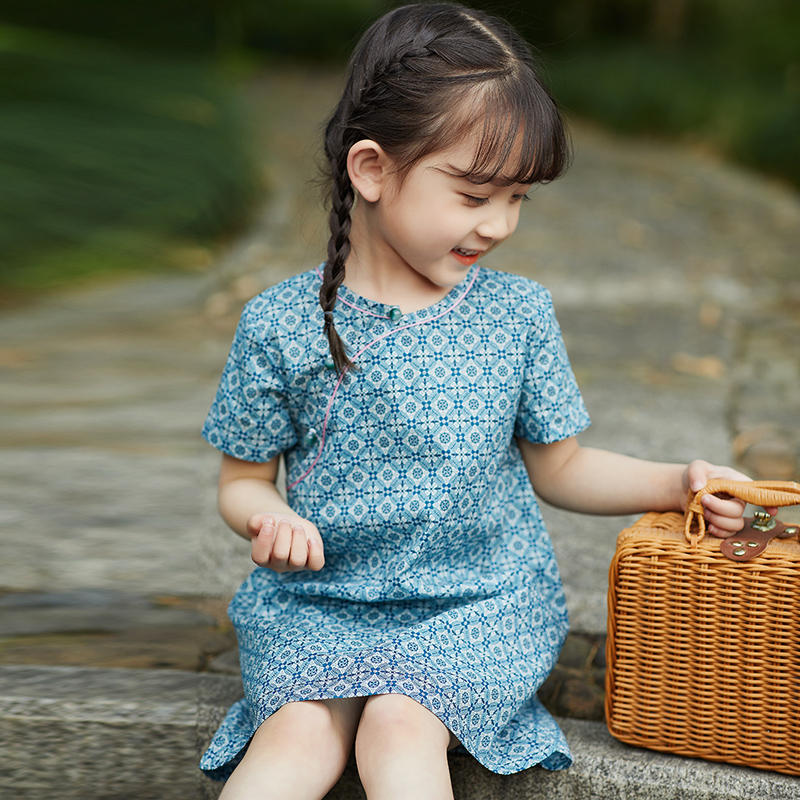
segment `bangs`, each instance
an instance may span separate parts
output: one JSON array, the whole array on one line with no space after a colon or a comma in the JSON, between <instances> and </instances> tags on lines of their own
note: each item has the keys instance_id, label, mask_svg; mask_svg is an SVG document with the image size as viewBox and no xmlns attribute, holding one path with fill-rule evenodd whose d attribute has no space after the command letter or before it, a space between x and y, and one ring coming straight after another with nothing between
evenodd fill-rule
<instances>
[{"instance_id":1,"label":"bangs","mask_svg":"<svg viewBox=\"0 0 800 800\"><path fill-rule=\"evenodd\" d=\"M469 167L458 175L476 184L490 183L502 186L547 183L559 177L569 167L570 149L564 123L555 102L540 83L532 77L536 85L506 77L485 84L477 94L473 91L461 105L460 121L451 127L451 143L471 138L477 141L475 155Z\"/></svg>"}]
</instances>

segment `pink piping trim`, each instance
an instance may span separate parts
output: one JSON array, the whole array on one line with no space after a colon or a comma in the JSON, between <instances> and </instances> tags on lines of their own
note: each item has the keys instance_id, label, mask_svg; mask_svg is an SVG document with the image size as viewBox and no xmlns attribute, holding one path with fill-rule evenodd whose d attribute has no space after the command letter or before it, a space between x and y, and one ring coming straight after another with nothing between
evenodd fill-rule
<instances>
[{"instance_id":1,"label":"pink piping trim","mask_svg":"<svg viewBox=\"0 0 800 800\"><path fill-rule=\"evenodd\" d=\"M366 345L353 356L352 361L354 361L375 344L384 339L403 330L430 322L448 314L453 310L464 300L474 284L480 271L478 266L470 282L460 297L449 307L435 316L394 328L380 335ZM326 431L335 397L346 375L346 371L341 371L328 404L323 422L318 453L309 468L296 480L287 486L287 489L292 489L301 482L311 473L321 457L324 447ZM345 304L361 311L365 310L346 302Z\"/></svg>"},{"instance_id":2,"label":"pink piping trim","mask_svg":"<svg viewBox=\"0 0 800 800\"><path fill-rule=\"evenodd\" d=\"M337 302L340 302L363 313L382 319L390 319L388 316L379 314L375 312L368 310L349 302L341 297L337 295ZM318 267L314 268L320 279L324 279L323 276Z\"/></svg>"}]
</instances>

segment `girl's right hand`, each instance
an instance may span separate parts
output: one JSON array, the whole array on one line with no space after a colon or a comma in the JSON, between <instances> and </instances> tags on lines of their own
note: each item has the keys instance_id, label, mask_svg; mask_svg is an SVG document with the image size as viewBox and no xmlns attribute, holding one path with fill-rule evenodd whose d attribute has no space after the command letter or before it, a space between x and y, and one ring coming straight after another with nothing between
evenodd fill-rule
<instances>
[{"instance_id":1,"label":"girl's right hand","mask_svg":"<svg viewBox=\"0 0 800 800\"><path fill-rule=\"evenodd\" d=\"M259 513L250 518L247 523L247 531L251 538L251 554L253 562L259 566L271 569L278 573L299 571L307 569L318 572L324 565L324 551L321 537L315 525L307 520L297 517L293 518L280 514Z\"/></svg>"}]
</instances>

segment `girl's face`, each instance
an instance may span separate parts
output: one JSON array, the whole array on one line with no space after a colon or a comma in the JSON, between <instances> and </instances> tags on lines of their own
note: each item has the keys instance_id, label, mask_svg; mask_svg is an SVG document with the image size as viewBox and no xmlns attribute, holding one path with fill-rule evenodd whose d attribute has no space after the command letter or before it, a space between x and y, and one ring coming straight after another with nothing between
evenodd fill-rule
<instances>
[{"instance_id":1,"label":"girl's face","mask_svg":"<svg viewBox=\"0 0 800 800\"><path fill-rule=\"evenodd\" d=\"M475 262L507 239L517 226L521 204L530 185L518 184L507 186L490 183L478 184L458 175L471 165L474 155L474 144L468 141L422 159L402 178L395 173L389 174L379 200L370 205L370 227L372 262L395 270L412 271L414 278L441 288L450 288L460 283Z\"/></svg>"}]
</instances>

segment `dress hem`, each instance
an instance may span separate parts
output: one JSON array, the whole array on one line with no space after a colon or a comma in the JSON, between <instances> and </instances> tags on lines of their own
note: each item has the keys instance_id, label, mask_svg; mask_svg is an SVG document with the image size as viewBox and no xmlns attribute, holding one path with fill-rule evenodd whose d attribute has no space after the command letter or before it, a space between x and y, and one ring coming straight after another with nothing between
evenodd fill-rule
<instances>
[{"instance_id":1,"label":"dress hem","mask_svg":"<svg viewBox=\"0 0 800 800\"><path fill-rule=\"evenodd\" d=\"M506 769L496 766L491 766L475 754L457 733L453 732L440 715L426 702L410 694L389 691L380 694L400 694L416 701L433 714L459 739L461 754L468 756L493 773L501 775L512 775L534 767L539 766L550 771L557 771L571 767L573 760L568 748L565 752L557 747L551 747L548 752L533 754L524 759L525 764L517 768ZM212 765L202 766L205 756L201 761L200 769L208 777L214 780L223 781L227 779L242 759L253 736L260 726L286 703L298 701L285 699L257 725L253 729L247 737L247 741L231 756L220 762L218 758L213 759ZM377 696L360 693L355 694L322 694L318 696L302 698L306 700L344 699ZM550 765L545 764L549 761Z\"/></svg>"}]
</instances>

